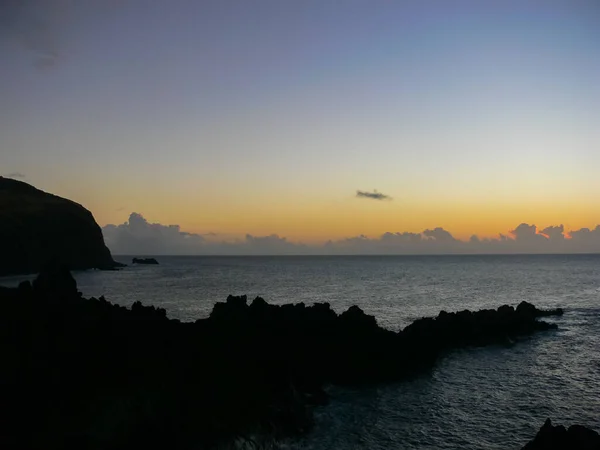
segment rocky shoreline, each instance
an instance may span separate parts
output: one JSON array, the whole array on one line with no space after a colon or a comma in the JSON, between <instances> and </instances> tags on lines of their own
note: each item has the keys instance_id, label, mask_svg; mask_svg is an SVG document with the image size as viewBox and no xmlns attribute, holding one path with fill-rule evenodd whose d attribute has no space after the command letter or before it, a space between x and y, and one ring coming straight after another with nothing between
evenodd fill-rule
<instances>
[{"instance_id":1,"label":"rocky shoreline","mask_svg":"<svg viewBox=\"0 0 600 450\"><path fill-rule=\"evenodd\" d=\"M586 427L577 424L571 425L568 429L561 425L554 426L549 418L540 429L534 439L525 445L521 450L596 450L600 449L600 435L596 432Z\"/></svg>"},{"instance_id":2,"label":"rocky shoreline","mask_svg":"<svg viewBox=\"0 0 600 450\"><path fill-rule=\"evenodd\" d=\"M77 291L76 283L66 268L53 266L42 272L33 283L25 282L15 289L0 288L2 349L7 369L0 374L0 388L7 419L1 423L1 448L176 448L211 448L250 436L288 437L307 432L313 423L312 408L329 400L323 388L329 385L355 386L401 380L429 370L444 353L461 347L508 343L535 332L556 329L556 325L540 321L539 317L563 314L561 309L542 311L527 303L474 312L441 313L435 318L421 318L397 333L382 328L356 305L338 315L327 303L272 305L257 297L249 305L246 297L229 296L225 303L216 303L209 318L190 323L168 319L165 310L136 302L130 309L109 303L103 297L86 299ZM544 443L526 449L545 449Z\"/></svg>"}]
</instances>

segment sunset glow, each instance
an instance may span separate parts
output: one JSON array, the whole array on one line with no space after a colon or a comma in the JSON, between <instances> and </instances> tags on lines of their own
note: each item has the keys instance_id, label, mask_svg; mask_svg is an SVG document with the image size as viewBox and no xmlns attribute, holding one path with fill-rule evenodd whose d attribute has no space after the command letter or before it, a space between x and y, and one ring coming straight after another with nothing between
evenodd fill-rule
<instances>
[{"instance_id":1,"label":"sunset glow","mask_svg":"<svg viewBox=\"0 0 600 450\"><path fill-rule=\"evenodd\" d=\"M48 1L40 11L19 10L18 30L6 28L0 43L3 66L1 73L0 164L2 175L17 174L41 189L78 201L92 211L100 225L124 223L134 211L155 223L177 224L187 232L222 236L227 239L276 234L295 242L318 243L362 235L376 237L387 232L416 232L441 227L460 240L506 234L521 222L544 227L563 224L567 231L600 224L600 151L600 85L600 17L589 3L564 1L452 2L349 2L342 7L335 2L257 2L251 7L242 2L225 6L218 2L159 2L151 7L138 0L107 6L98 1L59 9L59 1ZM42 17L49 36L32 46L22 38L32 33L33 17ZM379 193L386 197L356 196L357 191Z\"/></svg>"}]
</instances>

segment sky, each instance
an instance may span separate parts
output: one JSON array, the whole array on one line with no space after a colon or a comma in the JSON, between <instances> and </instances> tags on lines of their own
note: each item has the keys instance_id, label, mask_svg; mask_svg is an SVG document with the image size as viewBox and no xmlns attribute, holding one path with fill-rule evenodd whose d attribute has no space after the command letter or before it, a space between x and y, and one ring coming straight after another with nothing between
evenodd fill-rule
<instances>
[{"instance_id":1,"label":"sky","mask_svg":"<svg viewBox=\"0 0 600 450\"><path fill-rule=\"evenodd\" d=\"M116 237L139 218L158 229L173 223L185 236L181 252L191 252L198 239L215 244L212 251L230 251L224 241L250 247L284 240L289 251L353 244L358 252L368 239L369 250L393 248L389 236L424 236L427 240L444 239L439 233L428 236L424 231L441 229L477 251L494 250L470 239L516 240L520 223L535 227L531 243L549 227L561 227L567 240L580 229L595 230L600 218L600 4L595 0L413 0L303 0L239 1L221 0L3 0L0 11L0 175L11 176L80 203L91 210L113 248ZM416 245L414 252L430 251Z\"/></svg>"}]
</instances>

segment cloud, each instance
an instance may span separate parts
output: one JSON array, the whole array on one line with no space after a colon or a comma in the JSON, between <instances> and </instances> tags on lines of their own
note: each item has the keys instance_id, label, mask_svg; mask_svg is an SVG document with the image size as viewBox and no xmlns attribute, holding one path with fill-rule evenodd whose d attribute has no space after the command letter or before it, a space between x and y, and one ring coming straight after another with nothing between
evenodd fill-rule
<instances>
[{"instance_id":1,"label":"cloud","mask_svg":"<svg viewBox=\"0 0 600 450\"><path fill-rule=\"evenodd\" d=\"M447 231L440 227L432 229L427 229L420 233L408 232L387 232L376 238L370 238L364 235L342 239L337 241L329 241L326 247L329 254L431 254L466 253L465 243L456 239Z\"/></svg>"},{"instance_id":2,"label":"cloud","mask_svg":"<svg viewBox=\"0 0 600 450\"><path fill-rule=\"evenodd\" d=\"M551 226L539 230L536 225L521 223L507 235L501 234L492 238L481 238L475 234L465 241L457 239L448 231L440 227L425 230L421 233L395 232L383 233L380 237L371 238L361 235L337 241L329 241L325 247L331 253L354 254L487 254L540 253L600 253L600 224L592 230L585 228L571 231L567 233L563 225Z\"/></svg>"},{"instance_id":3,"label":"cloud","mask_svg":"<svg viewBox=\"0 0 600 450\"><path fill-rule=\"evenodd\" d=\"M302 244L293 243L284 238L274 234L266 236L255 236L247 233L243 239L236 239L229 241L215 241L206 237L213 238L220 235L216 233L208 233L202 234L183 232L179 225L166 225L148 222L141 214L133 212L129 217L128 221L119 225L110 224L103 227L102 230L106 244L115 255L185 255L208 254L241 255L282 254L290 254L309 253L310 249Z\"/></svg>"},{"instance_id":4,"label":"cloud","mask_svg":"<svg viewBox=\"0 0 600 450\"><path fill-rule=\"evenodd\" d=\"M3 175L3 176L7 178L19 179L26 178L26 177L23 173L17 172L14 172Z\"/></svg>"},{"instance_id":5,"label":"cloud","mask_svg":"<svg viewBox=\"0 0 600 450\"><path fill-rule=\"evenodd\" d=\"M570 239L568 241L570 247L579 252L595 252L600 251L600 225L597 225L594 229L584 228L574 231L569 232Z\"/></svg>"},{"instance_id":6,"label":"cloud","mask_svg":"<svg viewBox=\"0 0 600 450\"><path fill-rule=\"evenodd\" d=\"M423 235L428 238L433 239L437 242L455 242L456 240L449 232L440 227L436 227L436 228L432 230L428 229L424 230Z\"/></svg>"},{"instance_id":7,"label":"cloud","mask_svg":"<svg viewBox=\"0 0 600 450\"><path fill-rule=\"evenodd\" d=\"M525 223L521 223L521 224L511 231L511 233L517 241L524 242L538 242L541 240L548 239L542 235L537 233L537 227L534 225L529 225Z\"/></svg>"},{"instance_id":8,"label":"cloud","mask_svg":"<svg viewBox=\"0 0 600 450\"><path fill-rule=\"evenodd\" d=\"M285 237L281 237L276 234L272 234L267 236L255 236L247 234L243 242L239 242L232 247L244 254L287 254L294 253L299 254L310 253L310 249L305 245L288 241Z\"/></svg>"},{"instance_id":9,"label":"cloud","mask_svg":"<svg viewBox=\"0 0 600 450\"><path fill-rule=\"evenodd\" d=\"M58 53L51 52L49 53L41 54L37 56L36 60L34 61L34 65L37 69L42 70L50 69L56 65L58 60Z\"/></svg>"},{"instance_id":10,"label":"cloud","mask_svg":"<svg viewBox=\"0 0 600 450\"><path fill-rule=\"evenodd\" d=\"M203 237L198 234L183 232L178 225L163 225L159 223L150 223L140 214L132 212L128 221L119 225L106 225L102 230L107 246L116 254L196 254L202 250Z\"/></svg>"},{"instance_id":11,"label":"cloud","mask_svg":"<svg viewBox=\"0 0 600 450\"><path fill-rule=\"evenodd\" d=\"M255 255L356 254L499 254L522 253L587 253L600 252L600 224L593 229L583 228L566 232L564 225L550 226L540 229L535 225L521 223L507 234L501 234L492 238L483 238L473 234L468 240L457 239L442 227L427 228L421 232L387 232L377 237L359 235L312 245L294 242L276 234L261 236L247 234L242 238L233 238L229 235L211 232L199 234L184 232L179 225L165 225L149 222L140 214L132 212L128 221L120 225L107 225L102 229L108 246L114 254L147 255Z\"/></svg>"},{"instance_id":12,"label":"cloud","mask_svg":"<svg viewBox=\"0 0 600 450\"><path fill-rule=\"evenodd\" d=\"M549 239L555 241L561 241L565 239L564 231L564 227L562 224L558 226L550 226L545 228L540 232Z\"/></svg>"},{"instance_id":13,"label":"cloud","mask_svg":"<svg viewBox=\"0 0 600 450\"><path fill-rule=\"evenodd\" d=\"M361 198L365 198L377 200L392 200L391 196L386 195L375 190L372 192L357 190L356 193L356 197Z\"/></svg>"},{"instance_id":14,"label":"cloud","mask_svg":"<svg viewBox=\"0 0 600 450\"><path fill-rule=\"evenodd\" d=\"M61 31L72 8L73 2L68 0L47 0L43 1L29 0L4 0L0 5L0 32L3 37L17 42L31 53L34 58L33 65L38 68L43 69L54 66L59 56Z\"/></svg>"},{"instance_id":15,"label":"cloud","mask_svg":"<svg viewBox=\"0 0 600 450\"><path fill-rule=\"evenodd\" d=\"M52 68L64 58L72 36L73 25L84 26L85 21L92 21L96 22L107 14L112 14L122 6L125 0L101 0L93 1L71 0L0 0L0 39L16 43L31 54L33 66L41 70Z\"/></svg>"}]
</instances>

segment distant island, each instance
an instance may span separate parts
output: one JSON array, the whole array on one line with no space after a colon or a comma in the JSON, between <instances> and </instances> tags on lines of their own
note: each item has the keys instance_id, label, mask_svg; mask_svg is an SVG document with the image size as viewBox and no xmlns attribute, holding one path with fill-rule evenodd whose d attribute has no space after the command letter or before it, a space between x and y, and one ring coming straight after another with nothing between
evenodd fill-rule
<instances>
[{"instance_id":1,"label":"distant island","mask_svg":"<svg viewBox=\"0 0 600 450\"><path fill-rule=\"evenodd\" d=\"M135 258L135 256L132 260L132 264L153 265L159 265L158 261L154 258Z\"/></svg>"},{"instance_id":2,"label":"distant island","mask_svg":"<svg viewBox=\"0 0 600 450\"><path fill-rule=\"evenodd\" d=\"M67 265L71 270L90 269L113 269L123 266L112 258L111 254L104 242L102 233L91 212L75 202L41 191L26 183L8 178L0 177L0 276L37 273L46 264L52 261Z\"/></svg>"},{"instance_id":3,"label":"distant island","mask_svg":"<svg viewBox=\"0 0 600 450\"><path fill-rule=\"evenodd\" d=\"M16 288L0 288L2 344L4 369L0 374L0 394L8 414L2 435L6 448L133 448L214 448L236 440L250 443L307 433L313 423L312 408L328 402L327 385L360 386L400 380L427 372L447 351L467 346L512 343L531 333L556 329L555 325L537 319L542 316L563 314L561 309L543 311L524 301L515 308L506 305L494 310L442 312L436 317L419 319L397 333L380 327L374 318L355 306L338 315L328 303L271 305L259 297L249 304L246 297L229 296L225 303L216 303L209 318L190 323L168 319L165 310L135 302L130 309L109 303L103 297L86 299L78 292L75 280L64 266L47 266L32 283L25 281ZM562 433L563 428L545 425L529 448L546 450L547 434ZM579 439L583 433L577 427L564 439Z\"/></svg>"}]
</instances>

